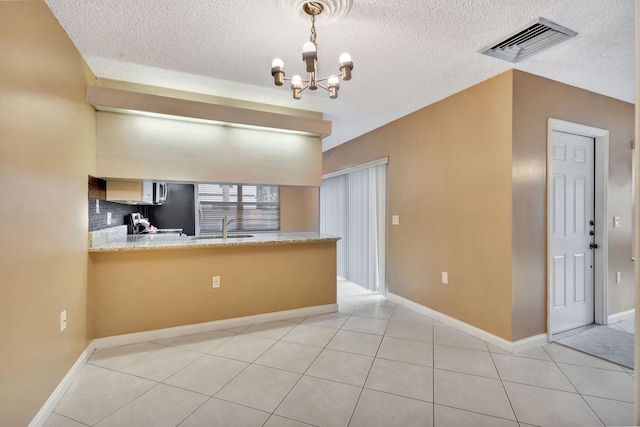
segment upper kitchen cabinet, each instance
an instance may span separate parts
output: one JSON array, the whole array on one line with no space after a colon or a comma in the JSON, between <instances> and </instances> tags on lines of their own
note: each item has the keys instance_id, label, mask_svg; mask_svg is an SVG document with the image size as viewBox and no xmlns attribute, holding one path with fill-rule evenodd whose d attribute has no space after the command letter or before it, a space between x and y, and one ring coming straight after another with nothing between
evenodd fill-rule
<instances>
[{"instance_id":1,"label":"upper kitchen cabinet","mask_svg":"<svg viewBox=\"0 0 640 427\"><path fill-rule=\"evenodd\" d=\"M322 119L241 108L102 87L89 86L88 91L89 103L97 108L97 175L103 178L182 181L187 182L239 182L243 183L303 186L320 186L322 154L321 137L330 133L331 123Z\"/></svg>"},{"instance_id":2,"label":"upper kitchen cabinet","mask_svg":"<svg viewBox=\"0 0 640 427\"><path fill-rule=\"evenodd\" d=\"M161 205L165 201L167 193L167 184L163 182L156 182L147 180L143 181L139 180L106 180L106 200L120 203L140 205Z\"/></svg>"}]
</instances>

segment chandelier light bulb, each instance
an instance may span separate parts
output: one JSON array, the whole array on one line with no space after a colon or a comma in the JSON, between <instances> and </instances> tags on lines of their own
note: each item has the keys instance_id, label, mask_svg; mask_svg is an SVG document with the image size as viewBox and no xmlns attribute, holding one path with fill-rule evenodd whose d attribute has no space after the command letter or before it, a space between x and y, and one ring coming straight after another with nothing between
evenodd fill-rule
<instances>
[{"instance_id":1,"label":"chandelier light bulb","mask_svg":"<svg viewBox=\"0 0 640 427\"><path fill-rule=\"evenodd\" d=\"M306 65L306 70L309 74L316 71L317 49L316 44L310 41L303 44L303 49L302 58Z\"/></svg>"},{"instance_id":2,"label":"chandelier light bulb","mask_svg":"<svg viewBox=\"0 0 640 427\"><path fill-rule=\"evenodd\" d=\"M314 42L309 41L303 44L303 53L313 53L317 52L317 48Z\"/></svg>"},{"instance_id":3,"label":"chandelier light bulb","mask_svg":"<svg viewBox=\"0 0 640 427\"><path fill-rule=\"evenodd\" d=\"M294 75L291 80L291 87L293 94L293 98L296 99L301 99L301 94L303 87L302 80L300 76L298 75Z\"/></svg>"},{"instance_id":4,"label":"chandelier light bulb","mask_svg":"<svg viewBox=\"0 0 640 427\"><path fill-rule=\"evenodd\" d=\"M345 52L340 55L339 60L340 64L349 63L347 62L352 62L352 60L350 54Z\"/></svg>"},{"instance_id":5,"label":"chandelier light bulb","mask_svg":"<svg viewBox=\"0 0 640 427\"><path fill-rule=\"evenodd\" d=\"M330 99L336 99L338 95L338 91L340 87L339 79L338 76L332 76L327 80L329 93L330 93Z\"/></svg>"},{"instance_id":6,"label":"chandelier light bulb","mask_svg":"<svg viewBox=\"0 0 640 427\"><path fill-rule=\"evenodd\" d=\"M271 73L274 78L274 82L276 86L282 86L284 81L285 74L284 65L282 60L278 58L275 58L272 63Z\"/></svg>"},{"instance_id":7,"label":"chandelier light bulb","mask_svg":"<svg viewBox=\"0 0 640 427\"><path fill-rule=\"evenodd\" d=\"M342 53L339 58L339 66L343 80L347 81L351 79L351 72L353 68L353 63L350 54L346 53Z\"/></svg>"}]
</instances>

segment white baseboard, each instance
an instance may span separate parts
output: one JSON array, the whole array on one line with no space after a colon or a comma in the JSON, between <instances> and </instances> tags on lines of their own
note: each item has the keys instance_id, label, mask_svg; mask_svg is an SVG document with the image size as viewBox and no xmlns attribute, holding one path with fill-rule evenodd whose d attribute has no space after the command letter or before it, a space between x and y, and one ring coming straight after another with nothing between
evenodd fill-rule
<instances>
[{"instance_id":1,"label":"white baseboard","mask_svg":"<svg viewBox=\"0 0 640 427\"><path fill-rule=\"evenodd\" d=\"M512 342L511 345L511 353L516 354L521 352L527 350L546 344L549 342L547 333L543 333Z\"/></svg>"},{"instance_id":2,"label":"white baseboard","mask_svg":"<svg viewBox=\"0 0 640 427\"><path fill-rule=\"evenodd\" d=\"M76 376L83 368L95 349L92 340L89 344L47 400L30 423L28 427L39 427L43 426L67 391L71 385Z\"/></svg>"},{"instance_id":3,"label":"white baseboard","mask_svg":"<svg viewBox=\"0 0 640 427\"><path fill-rule=\"evenodd\" d=\"M635 309L631 309L626 311L620 312L610 315L608 315L607 321L607 325L611 325L619 322L627 320L632 319L635 317Z\"/></svg>"},{"instance_id":4,"label":"white baseboard","mask_svg":"<svg viewBox=\"0 0 640 427\"><path fill-rule=\"evenodd\" d=\"M54 410L72 383L76 376L84 366L95 350L118 346L187 335L224 329L228 329L280 320L330 313L338 311L338 304L329 304L262 314L175 327L94 339L90 343L30 423L28 427L42 427Z\"/></svg>"},{"instance_id":5,"label":"white baseboard","mask_svg":"<svg viewBox=\"0 0 640 427\"><path fill-rule=\"evenodd\" d=\"M390 301L404 306L455 328L504 350L511 353L516 353L542 345L548 342L546 333L533 336L513 342L507 340L476 327L422 305L395 294L389 292L387 296Z\"/></svg>"},{"instance_id":6,"label":"white baseboard","mask_svg":"<svg viewBox=\"0 0 640 427\"><path fill-rule=\"evenodd\" d=\"M132 344L175 337L224 329L230 329L238 327L294 318L310 316L334 312L338 311L338 304L323 305L255 315L236 318L218 320L209 322L181 326L127 334L95 339L93 342L96 349L101 349L124 345Z\"/></svg>"}]
</instances>

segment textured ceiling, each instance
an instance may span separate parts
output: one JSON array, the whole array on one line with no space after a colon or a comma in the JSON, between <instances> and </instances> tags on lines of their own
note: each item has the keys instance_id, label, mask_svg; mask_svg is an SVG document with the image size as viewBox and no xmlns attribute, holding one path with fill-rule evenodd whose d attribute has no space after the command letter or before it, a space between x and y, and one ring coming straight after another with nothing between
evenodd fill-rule
<instances>
[{"instance_id":1,"label":"textured ceiling","mask_svg":"<svg viewBox=\"0 0 640 427\"><path fill-rule=\"evenodd\" d=\"M276 57L283 59L289 77L304 72L301 56L302 44L309 39L310 25L293 14L283 13L281 0L45 0L96 76L321 112L333 123L333 134L323 140L323 149L328 149L512 68L518 69L629 102L635 103L634 0L427 0L412 2L401 0L354 0L349 13L336 22L318 23L317 32L319 74L323 76L337 72L337 59L343 51L349 52L354 60L353 80L342 82L338 100L330 100L325 90L303 91L302 100L293 100L288 86L275 87L270 73L271 61ZM515 65L480 54L479 50L538 18L543 17L578 32L578 36L536 56Z\"/></svg>"}]
</instances>

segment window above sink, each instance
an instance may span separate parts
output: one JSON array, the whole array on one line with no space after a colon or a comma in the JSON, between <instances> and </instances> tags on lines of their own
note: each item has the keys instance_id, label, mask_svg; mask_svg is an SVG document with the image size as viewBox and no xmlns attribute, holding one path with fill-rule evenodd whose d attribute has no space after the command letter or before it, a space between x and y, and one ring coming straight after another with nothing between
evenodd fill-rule
<instances>
[{"instance_id":1,"label":"window above sink","mask_svg":"<svg viewBox=\"0 0 640 427\"><path fill-rule=\"evenodd\" d=\"M195 185L196 225L196 234L201 237L214 234L211 238L215 238L222 233L222 223L225 216L228 222L227 231L230 233L268 231L280 231L280 210L279 187L270 185L247 185L200 183ZM227 238L237 238L238 234L229 234ZM242 235L246 238L250 236Z\"/></svg>"}]
</instances>

